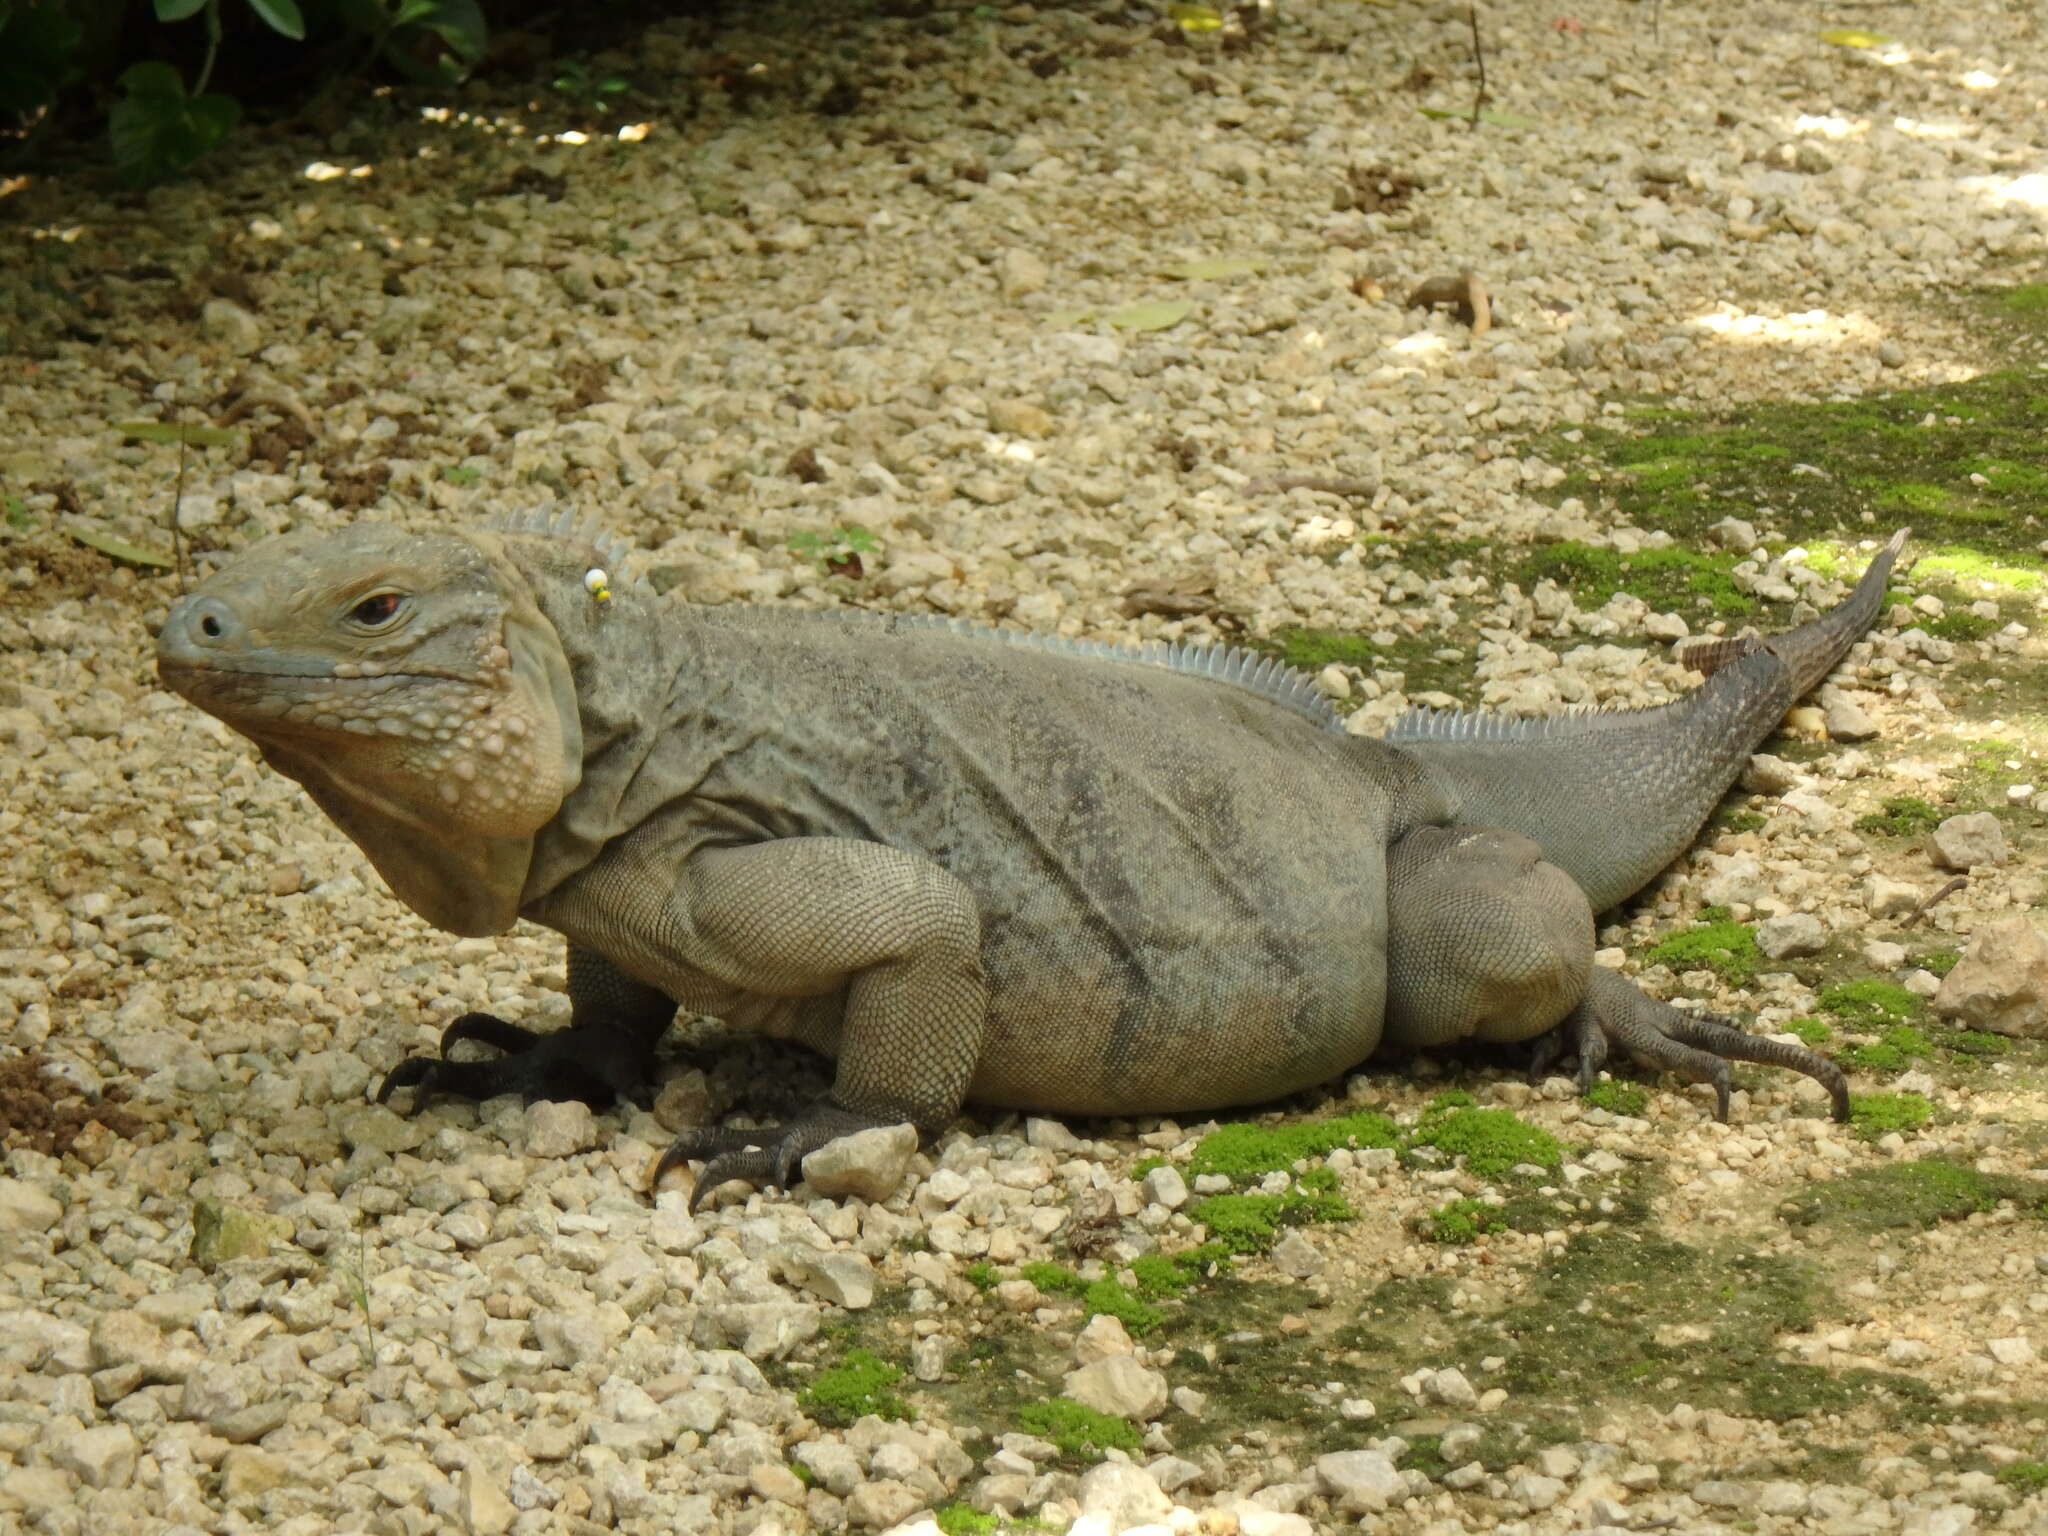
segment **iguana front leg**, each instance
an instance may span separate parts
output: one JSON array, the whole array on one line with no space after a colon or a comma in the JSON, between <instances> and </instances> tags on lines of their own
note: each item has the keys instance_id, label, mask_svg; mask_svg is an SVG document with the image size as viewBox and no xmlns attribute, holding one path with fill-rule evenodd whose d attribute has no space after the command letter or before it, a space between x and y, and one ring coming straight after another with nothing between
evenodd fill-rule
<instances>
[{"instance_id":1,"label":"iguana front leg","mask_svg":"<svg viewBox=\"0 0 2048 1536\"><path fill-rule=\"evenodd\" d=\"M673 1020L676 1005L664 993L627 975L594 951L571 943L567 957L571 1023L566 1029L542 1034L482 1012L465 1013L445 1028L438 1056L413 1056L397 1064L377 1089L375 1102L386 1103L401 1089L416 1089L415 1110L437 1092L477 1099L513 1092L530 1099L576 1099L600 1109L618 1099L643 1101L651 1082L654 1048ZM475 1061L449 1060L451 1048L466 1039L497 1048L503 1056Z\"/></svg>"},{"instance_id":2,"label":"iguana front leg","mask_svg":"<svg viewBox=\"0 0 2048 1536\"><path fill-rule=\"evenodd\" d=\"M828 1099L780 1127L685 1130L655 1166L654 1182L685 1161L709 1158L692 1198L693 1207L728 1179L788 1185L808 1153L853 1130L910 1122L929 1135L946 1125L965 1097L982 1049L987 1016L977 903L965 883L931 860L888 846L846 839L798 838L696 853L662 910L619 914L616 953L650 975L680 965L717 989L747 997L800 1001L844 992L845 1004L834 1042L838 1070Z\"/></svg>"}]
</instances>

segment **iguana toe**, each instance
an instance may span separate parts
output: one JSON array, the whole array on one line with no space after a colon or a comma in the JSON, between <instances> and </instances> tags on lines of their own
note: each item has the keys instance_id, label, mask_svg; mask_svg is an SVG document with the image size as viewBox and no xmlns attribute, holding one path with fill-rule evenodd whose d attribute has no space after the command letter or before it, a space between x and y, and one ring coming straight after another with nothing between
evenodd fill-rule
<instances>
[{"instance_id":1,"label":"iguana toe","mask_svg":"<svg viewBox=\"0 0 2048 1536\"><path fill-rule=\"evenodd\" d=\"M895 1117L876 1117L820 1103L783 1125L755 1128L726 1126L689 1128L680 1133L653 1166L648 1185L650 1193L657 1191L668 1173L694 1160L706 1163L689 1198L689 1210L694 1214L717 1187L739 1179L763 1188L788 1188L800 1179L803 1159L832 1141L865 1129L897 1123Z\"/></svg>"},{"instance_id":2,"label":"iguana toe","mask_svg":"<svg viewBox=\"0 0 2048 1536\"><path fill-rule=\"evenodd\" d=\"M1805 1048L1747 1032L1717 1015L1692 1015L1649 997L1618 973L1596 965L1585 1000L1559 1028L1581 1036L1587 1030L1602 1037L1597 1048L1603 1060L1610 1041L1648 1068L1673 1070L1714 1087L1717 1101L1716 1119L1727 1122L1732 1084L1729 1061L1740 1060L1785 1067L1813 1078L1829 1091L1833 1119L1846 1121L1850 1112L1847 1078L1834 1063ZM1586 1084L1585 1055L1582 1046L1581 1081Z\"/></svg>"},{"instance_id":3,"label":"iguana toe","mask_svg":"<svg viewBox=\"0 0 2048 1536\"><path fill-rule=\"evenodd\" d=\"M479 1100L512 1093L531 1100L577 1100L601 1109L619 1099L639 1101L646 1093L649 1059L641 1045L606 1029L573 1027L550 1033L538 1033L486 1014L472 1012L453 1021L442 1034L442 1056L415 1056L399 1062L386 1076L374 1096L376 1103L388 1103L396 1091L416 1089L415 1111L437 1093ZM452 1061L445 1053L464 1040L496 1047L507 1054L478 1061Z\"/></svg>"}]
</instances>

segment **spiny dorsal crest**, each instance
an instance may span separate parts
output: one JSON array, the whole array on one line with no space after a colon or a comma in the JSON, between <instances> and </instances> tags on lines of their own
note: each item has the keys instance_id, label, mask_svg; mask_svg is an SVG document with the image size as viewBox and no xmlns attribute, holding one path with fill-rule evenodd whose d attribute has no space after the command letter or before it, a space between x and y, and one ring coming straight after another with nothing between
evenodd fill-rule
<instances>
[{"instance_id":1,"label":"spiny dorsal crest","mask_svg":"<svg viewBox=\"0 0 2048 1536\"><path fill-rule=\"evenodd\" d=\"M594 520L583 517L573 507L546 504L536 507L495 513L482 524L485 530L501 534L542 536L586 546L595 551L598 563L612 590L624 588L647 590L642 577L640 552Z\"/></svg>"}]
</instances>

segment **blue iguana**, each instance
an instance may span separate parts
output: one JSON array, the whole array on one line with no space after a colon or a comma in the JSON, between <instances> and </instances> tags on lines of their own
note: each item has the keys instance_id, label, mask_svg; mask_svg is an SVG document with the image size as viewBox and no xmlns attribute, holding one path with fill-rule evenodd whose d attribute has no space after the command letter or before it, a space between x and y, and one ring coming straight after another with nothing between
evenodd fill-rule
<instances>
[{"instance_id":1,"label":"blue iguana","mask_svg":"<svg viewBox=\"0 0 2048 1536\"><path fill-rule=\"evenodd\" d=\"M1663 708L1523 720L1416 711L1380 740L1347 734L1318 691L1280 663L1230 649L1075 642L905 617L685 604L625 580L616 545L565 520L423 534L375 525L278 537L238 557L173 606L159 635L158 668L167 685L248 737L358 844L401 899L440 929L496 935L522 916L567 936L571 1025L544 1036L479 1013L448 1026L440 1055L403 1061L379 1088L606 1099L644 1089L657 1042L681 1007L801 1042L837 1060L830 1097L777 1127L685 1130L656 1171L707 1159L694 1198L729 1178L788 1185L811 1150L860 1127L907 1122L935 1133L967 1102L1067 1115L1199 1112L1271 1100L1342 1074L1380 1047L1533 1040L1546 1061L1572 1049L1588 1082L1610 1049L1713 1083L1725 1119L1732 1058L1778 1064L1812 1075L1846 1115L1844 1076L1817 1054L1656 1002L1594 959L1594 915L1638 890L1687 847L1756 747L1874 620L1904 533L1887 543L1842 606L1784 635L1705 646L1703 688ZM492 1060L447 1059L465 1038L502 1049Z\"/></svg>"}]
</instances>

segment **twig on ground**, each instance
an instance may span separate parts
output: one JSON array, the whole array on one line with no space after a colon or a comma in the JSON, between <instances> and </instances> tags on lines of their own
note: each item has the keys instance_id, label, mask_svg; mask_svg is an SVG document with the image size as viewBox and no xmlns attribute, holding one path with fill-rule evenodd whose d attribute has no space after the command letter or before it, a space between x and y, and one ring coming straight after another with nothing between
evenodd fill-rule
<instances>
[{"instance_id":1,"label":"twig on ground","mask_svg":"<svg viewBox=\"0 0 2048 1536\"><path fill-rule=\"evenodd\" d=\"M1902 929L1911 929L1937 903L1949 895L1967 887L1967 878L1957 874L1924 900L1903 922Z\"/></svg>"},{"instance_id":2,"label":"twig on ground","mask_svg":"<svg viewBox=\"0 0 2048 1536\"><path fill-rule=\"evenodd\" d=\"M1468 6L1468 18L1477 73L1477 85L1471 113L1471 122L1475 130L1480 122L1482 109L1488 98L1484 52L1479 25L1477 3Z\"/></svg>"}]
</instances>

